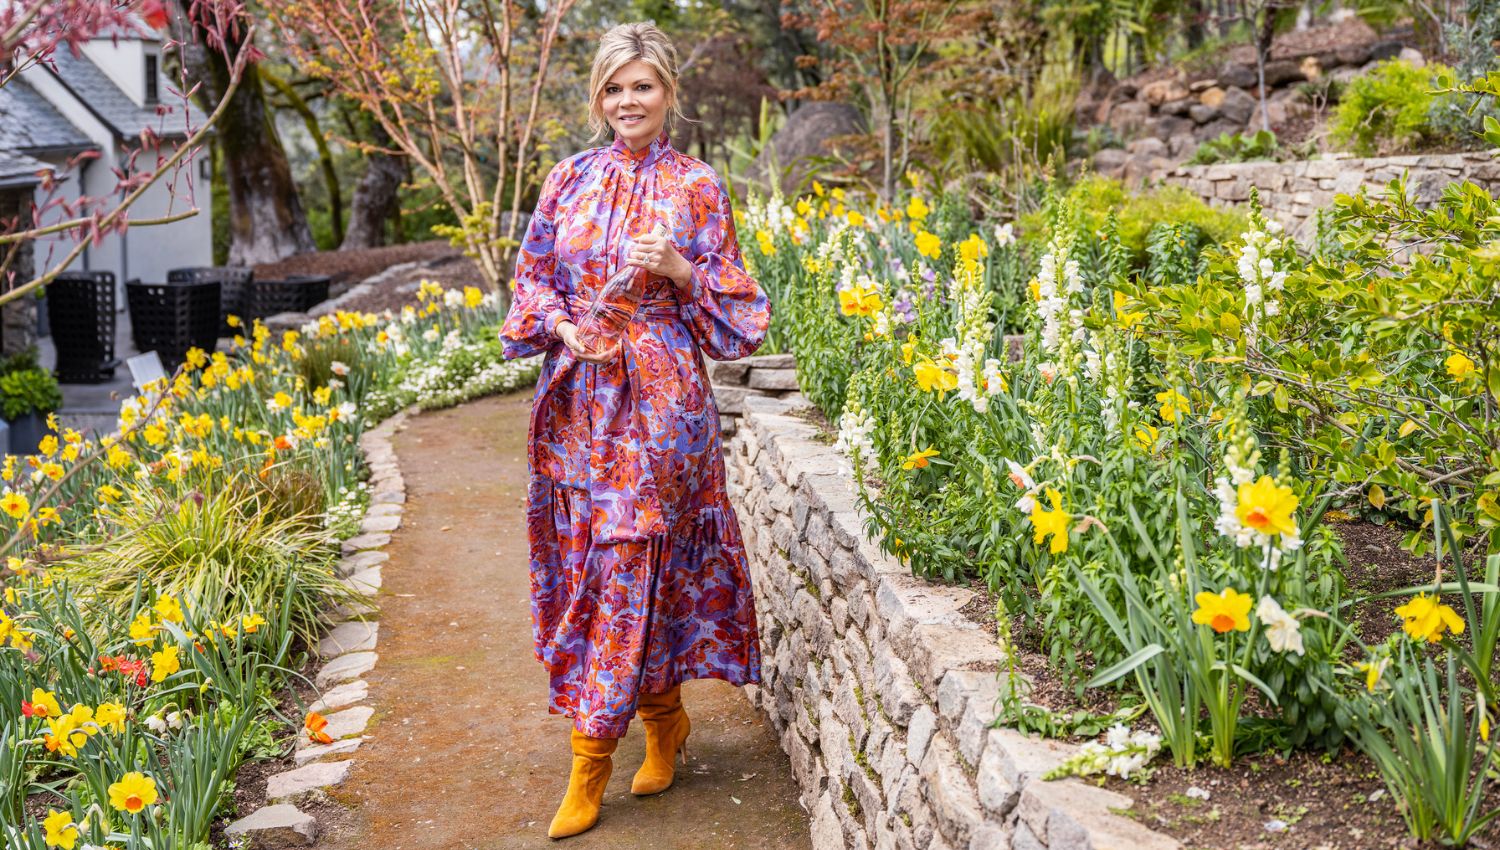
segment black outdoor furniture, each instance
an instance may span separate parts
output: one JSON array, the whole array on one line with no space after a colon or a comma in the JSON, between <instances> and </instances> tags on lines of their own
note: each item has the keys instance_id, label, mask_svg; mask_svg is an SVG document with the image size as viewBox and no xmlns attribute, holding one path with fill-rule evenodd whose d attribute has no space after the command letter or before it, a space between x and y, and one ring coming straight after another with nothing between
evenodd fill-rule
<instances>
[{"instance_id":1,"label":"black outdoor furniture","mask_svg":"<svg viewBox=\"0 0 1500 850\"><path fill-rule=\"evenodd\" d=\"M221 319L220 302L221 282L216 280L170 283L144 283L132 279L125 284L135 344L140 352L157 351L164 368L171 371L184 361L188 350L194 346L210 353L215 350Z\"/></svg>"},{"instance_id":2,"label":"black outdoor furniture","mask_svg":"<svg viewBox=\"0 0 1500 850\"><path fill-rule=\"evenodd\" d=\"M102 383L112 380L119 362L115 355L116 315L116 287L114 273L106 271L78 271L61 273L47 287L51 326L57 354L55 372L58 381L64 383Z\"/></svg>"},{"instance_id":3,"label":"black outdoor furniture","mask_svg":"<svg viewBox=\"0 0 1500 850\"><path fill-rule=\"evenodd\" d=\"M279 280L251 280L247 286L247 314L249 319L260 319L286 312L306 312L329 297L330 276L322 275L295 275Z\"/></svg>"},{"instance_id":4,"label":"black outdoor furniture","mask_svg":"<svg viewBox=\"0 0 1500 850\"><path fill-rule=\"evenodd\" d=\"M253 279L253 270L247 267L231 266L211 266L173 269L168 271L167 280L168 284L216 281L220 284L220 328L218 332L221 336L232 336L236 331L228 325L227 320L230 315L246 317L247 288Z\"/></svg>"}]
</instances>

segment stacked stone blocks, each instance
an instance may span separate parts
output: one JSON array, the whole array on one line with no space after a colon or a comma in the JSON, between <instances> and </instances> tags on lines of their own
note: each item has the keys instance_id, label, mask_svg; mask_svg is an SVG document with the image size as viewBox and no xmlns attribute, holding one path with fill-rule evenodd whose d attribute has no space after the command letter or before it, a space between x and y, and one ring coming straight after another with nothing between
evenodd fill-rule
<instances>
[{"instance_id":1,"label":"stacked stone blocks","mask_svg":"<svg viewBox=\"0 0 1500 850\"><path fill-rule=\"evenodd\" d=\"M763 646L763 682L749 693L780 737L812 818L813 846L819 850L916 850L1175 848L1179 844L1111 811L1129 807L1130 798L1074 780L1043 782L1039 777L1075 750L1071 745L1034 739L994 725L1006 676L993 625L983 625L962 614L974 591L923 581L866 539L850 479L814 426L791 413L804 402L796 395L783 399L747 395L740 424L726 444L726 467L750 558Z\"/></svg>"}]
</instances>

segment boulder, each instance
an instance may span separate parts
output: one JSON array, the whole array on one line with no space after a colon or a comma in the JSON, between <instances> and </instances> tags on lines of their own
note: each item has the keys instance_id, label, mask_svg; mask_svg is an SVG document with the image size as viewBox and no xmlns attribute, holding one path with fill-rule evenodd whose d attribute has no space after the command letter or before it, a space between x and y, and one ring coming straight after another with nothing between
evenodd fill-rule
<instances>
[{"instance_id":1,"label":"boulder","mask_svg":"<svg viewBox=\"0 0 1500 850\"><path fill-rule=\"evenodd\" d=\"M1277 60L1267 62L1264 69L1265 75L1265 83L1268 89L1306 79L1303 69L1299 63L1291 60ZM1251 86L1258 87L1258 79Z\"/></svg>"},{"instance_id":2,"label":"boulder","mask_svg":"<svg viewBox=\"0 0 1500 850\"><path fill-rule=\"evenodd\" d=\"M1370 45L1366 61L1371 62L1377 62L1398 57L1405 46L1399 40L1386 40Z\"/></svg>"},{"instance_id":3,"label":"boulder","mask_svg":"<svg viewBox=\"0 0 1500 850\"><path fill-rule=\"evenodd\" d=\"M1155 137L1144 137L1131 142L1126 146L1127 153L1131 154L1133 158L1139 156L1149 157L1154 156L1165 156L1168 151L1165 142Z\"/></svg>"},{"instance_id":4,"label":"boulder","mask_svg":"<svg viewBox=\"0 0 1500 850\"><path fill-rule=\"evenodd\" d=\"M1335 51L1335 57L1339 65L1347 65L1358 66L1370 60L1372 44L1366 42L1341 45ZM1330 63L1324 62L1325 66Z\"/></svg>"},{"instance_id":5,"label":"boulder","mask_svg":"<svg viewBox=\"0 0 1500 850\"><path fill-rule=\"evenodd\" d=\"M1174 159L1180 160L1191 156L1199 144L1190 132L1185 134L1174 136L1167 140L1169 155Z\"/></svg>"},{"instance_id":6,"label":"boulder","mask_svg":"<svg viewBox=\"0 0 1500 850\"><path fill-rule=\"evenodd\" d=\"M1117 104L1112 108L1109 115L1108 126L1116 132L1118 136L1127 137L1132 136L1142 128L1150 117L1151 109L1149 105L1139 102L1126 102Z\"/></svg>"},{"instance_id":7,"label":"boulder","mask_svg":"<svg viewBox=\"0 0 1500 850\"><path fill-rule=\"evenodd\" d=\"M1257 84L1258 80L1256 69L1253 63L1248 65L1230 63L1220 68L1217 75L1219 87L1248 87Z\"/></svg>"},{"instance_id":8,"label":"boulder","mask_svg":"<svg viewBox=\"0 0 1500 850\"><path fill-rule=\"evenodd\" d=\"M1238 88L1225 89L1224 100L1219 106L1220 112L1224 119L1235 123L1244 126L1254 112L1258 104L1257 99L1242 89Z\"/></svg>"},{"instance_id":9,"label":"boulder","mask_svg":"<svg viewBox=\"0 0 1500 850\"><path fill-rule=\"evenodd\" d=\"M1244 122L1233 122L1221 117L1196 127L1193 132L1193 137L1200 142L1211 140L1227 133L1240 133L1244 126Z\"/></svg>"},{"instance_id":10,"label":"boulder","mask_svg":"<svg viewBox=\"0 0 1500 850\"><path fill-rule=\"evenodd\" d=\"M1191 121L1196 124L1205 124L1219 117L1220 113L1217 107L1199 103L1192 106L1189 111Z\"/></svg>"},{"instance_id":11,"label":"boulder","mask_svg":"<svg viewBox=\"0 0 1500 850\"><path fill-rule=\"evenodd\" d=\"M1218 86L1214 86L1201 91L1198 95L1198 102L1202 105L1217 110L1225 100L1225 89Z\"/></svg>"},{"instance_id":12,"label":"boulder","mask_svg":"<svg viewBox=\"0 0 1500 850\"><path fill-rule=\"evenodd\" d=\"M1190 118L1171 115L1161 115L1153 123L1151 128L1153 137L1164 142L1173 136L1191 132L1195 122Z\"/></svg>"},{"instance_id":13,"label":"boulder","mask_svg":"<svg viewBox=\"0 0 1500 850\"><path fill-rule=\"evenodd\" d=\"M1183 99L1187 97L1190 93L1187 87L1180 81L1174 78L1150 82L1143 86L1138 95L1138 99L1143 100L1153 106L1159 106L1166 102Z\"/></svg>"},{"instance_id":14,"label":"boulder","mask_svg":"<svg viewBox=\"0 0 1500 850\"><path fill-rule=\"evenodd\" d=\"M1118 176L1123 170L1130 156L1123 149L1115 148L1105 148L1096 152L1093 157L1093 165L1096 172L1105 176Z\"/></svg>"},{"instance_id":15,"label":"boulder","mask_svg":"<svg viewBox=\"0 0 1500 850\"><path fill-rule=\"evenodd\" d=\"M1197 102L1195 98L1190 96L1165 102L1159 106L1158 111L1162 115L1183 116L1187 115L1190 108Z\"/></svg>"},{"instance_id":16,"label":"boulder","mask_svg":"<svg viewBox=\"0 0 1500 850\"><path fill-rule=\"evenodd\" d=\"M751 165L748 175L763 188L769 189L773 184L779 182L781 189L788 194L795 192L810 170L805 160L830 153L828 143L837 137L866 132L863 115L852 105L833 102L808 102L791 114L784 125L773 136Z\"/></svg>"},{"instance_id":17,"label":"boulder","mask_svg":"<svg viewBox=\"0 0 1500 850\"><path fill-rule=\"evenodd\" d=\"M1423 68L1426 64L1424 55L1417 49L1410 47L1403 47L1398 54L1397 58L1408 63L1416 68Z\"/></svg>"},{"instance_id":18,"label":"boulder","mask_svg":"<svg viewBox=\"0 0 1500 850\"><path fill-rule=\"evenodd\" d=\"M1210 88L1217 87L1219 84L1217 79L1210 78L1193 81L1189 86L1190 93L1198 94Z\"/></svg>"}]
</instances>

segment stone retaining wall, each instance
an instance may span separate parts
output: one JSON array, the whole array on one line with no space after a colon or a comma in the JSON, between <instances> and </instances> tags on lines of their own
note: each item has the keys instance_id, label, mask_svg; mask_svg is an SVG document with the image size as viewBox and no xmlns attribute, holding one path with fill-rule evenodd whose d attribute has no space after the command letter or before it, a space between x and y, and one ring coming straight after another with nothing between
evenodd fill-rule
<instances>
[{"instance_id":1,"label":"stone retaining wall","mask_svg":"<svg viewBox=\"0 0 1500 850\"><path fill-rule=\"evenodd\" d=\"M740 399L742 417L725 450L730 485L749 551L764 653L763 685L746 689L777 731L801 788L816 849L952 850L1124 848L1157 850L1181 845L1109 810L1130 807L1130 798L1074 780L1044 782L1039 777L1073 752L1072 746L992 727L1001 693L1003 655L985 613L972 618L962 612L977 596L973 591L923 581L864 538L862 517L830 443L812 424L792 414L804 404L799 395L781 399L749 394Z\"/></svg>"},{"instance_id":2,"label":"stone retaining wall","mask_svg":"<svg viewBox=\"0 0 1500 850\"><path fill-rule=\"evenodd\" d=\"M1500 188L1500 150L1446 154L1413 155L1378 158L1353 158L1335 153L1320 159L1283 163L1258 162L1178 167L1155 175L1166 183L1181 185L1215 205L1237 204L1248 200L1252 185L1257 188L1262 206L1300 240L1308 243L1316 234L1316 211L1331 207L1335 194L1354 194L1362 187L1379 190L1404 173L1408 176L1408 190L1422 205L1436 202L1447 184L1467 179L1493 192Z\"/></svg>"},{"instance_id":3,"label":"stone retaining wall","mask_svg":"<svg viewBox=\"0 0 1500 850\"><path fill-rule=\"evenodd\" d=\"M724 434L734 433L734 425L744 410L745 399L749 397L785 398L798 391L794 356L789 354L770 354L743 358L735 361L708 361L707 370L714 387L714 394L722 420Z\"/></svg>"}]
</instances>

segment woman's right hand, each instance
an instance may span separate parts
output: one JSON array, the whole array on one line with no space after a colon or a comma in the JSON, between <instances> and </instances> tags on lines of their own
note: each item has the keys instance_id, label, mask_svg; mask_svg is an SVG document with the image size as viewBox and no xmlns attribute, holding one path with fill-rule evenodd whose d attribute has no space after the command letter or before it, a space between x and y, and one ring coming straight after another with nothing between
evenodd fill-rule
<instances>
[{"instance_id":1,"label":"woman's right hand","mask_svg":"<svg viewBox=\"0 0 1500 850\"><path fill-rule=\"evenodd\" d=\"M596 353L583 344L578 337L578 329L574 323L565 320L557 323L556 328L556 334L577 358L586 362L598 364L609 362L614 359L615 352Z\"/></svg>"}]
</instances>

